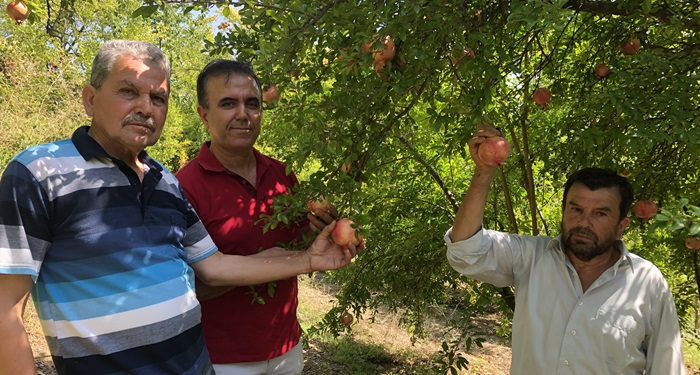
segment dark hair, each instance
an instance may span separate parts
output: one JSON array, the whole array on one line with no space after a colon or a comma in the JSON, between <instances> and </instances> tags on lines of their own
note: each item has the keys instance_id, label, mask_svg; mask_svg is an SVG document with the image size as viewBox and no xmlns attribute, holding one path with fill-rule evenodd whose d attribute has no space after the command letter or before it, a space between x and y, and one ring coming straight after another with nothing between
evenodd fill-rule
<instances>
[{"instance_id":1,"label":"dark hair","mask_svg":"<svg viewBox=\"0 0 700 375\"><path fill-rule=\"evenodd\" d=\"M581 183L591 190L596 190L600 188L617 188L620 195L620 221L628 215L633 202L634 190L630 182L624 177L612 170L600 168L586 168L575 172L569 177L565 184L562 204L564 207L567 193L572 185L577 182Z\"/></svg>"},{"instance_id":2,"label":"dark hair","mask_svg":"<svg viewBox=\"0 0 700 375\"><path fill-rule=\"evenodd\" d=\"M237 75L247 76L253 78L257 86L260 97L262 94L262 90L260 82L249 62L221 59L215 59L207 64L198 75L196 87L198 103L199 106L208 109L207 84L210 77L226 76L227 80L232 76Z\"/></svg>"}]
</instances>

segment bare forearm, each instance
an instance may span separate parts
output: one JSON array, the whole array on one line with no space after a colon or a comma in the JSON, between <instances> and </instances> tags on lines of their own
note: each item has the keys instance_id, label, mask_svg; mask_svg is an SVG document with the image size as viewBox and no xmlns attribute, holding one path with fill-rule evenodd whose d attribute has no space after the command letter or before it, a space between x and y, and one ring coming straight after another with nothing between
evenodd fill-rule
<instances>
[{"instance_id":1,"label":"bare forearm","mask_svg":"<svg viewBox=\"0 0 700 375\"><path fill-rule=\"evenodd\" d=\"M5 313L0 319L0 375L33 375L37 373L29 340L21 320L17 316L20 312L13 312L9 314Z\"/></svg>"},{"instance_id":2,"label":"bare forearm","mask_svg":"<svg viewBox=\"0 0 700 375\"><path fill-rule=\"evenodd\" d=\"M478 169L473 176L470 184L455 218L451 234L451 240L454 242L467 239L472 236L481 228L490 184L497 170L495 167L494 168Z\"/></svg>"},{"instance_id":3,"label":"bare forearm","mask_svg":"<svg viewBox=\"0 0 700 375\"><path fill-rule=\"evenodd\" d=\"M219 287L227 286L231 287L253 285L289 278L304 273L312 272L308 255L304 252L288 251L284 256L277 250L278 254L265 257L259 256L244 256L226 255L218 253L198 263L204 263L193 267L203 282L210 286Z\"/></svg>"}]
</instances>

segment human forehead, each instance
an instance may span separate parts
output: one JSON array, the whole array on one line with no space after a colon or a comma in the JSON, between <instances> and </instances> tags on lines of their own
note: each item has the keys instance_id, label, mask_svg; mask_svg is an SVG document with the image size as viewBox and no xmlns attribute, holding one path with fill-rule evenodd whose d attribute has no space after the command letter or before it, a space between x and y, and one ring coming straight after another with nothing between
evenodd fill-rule
<instances>
[{"instance_id":1,"label":"human forehead","mask_svg":"<svg viewBox=\"0 0 700 375\"><path fill-rule=\"evenodd\" d=\"M234 73L230 74L221 74L209 77L207 80L206 89L210 95L217 92L228 92L230 93L235 92L240 95L245 95L260 96L260 90L255 80L252 76L246 75L242 73Z\"/></svg>"},{"instance_id":2,"label":"human forehead","mask_svg":"<svg viewBox=\"0 0 700 375\"><path fill-rule=\"evenodd\" d=\"M610 209L611 211L616 212L619 206L621 198L618 190L614 187L603 187L592 190L590 189L582 183L576 181L569 189L564 201L565 205L574 205L585 208L600 209Z\"/></svg>"},{"instance_id":3,"label":"human forehead","mask_svg":"<svg viewBox=\"0 0 700 375\"><path fill-rule=\"evenodd\" d=\"M108 74L107 79L124 85L134 86L154 92L162 92L169 93L168 73L164 67L159 64L147 61L126 53L124 53L116 58Z\"/></svg>"}]
</instances>

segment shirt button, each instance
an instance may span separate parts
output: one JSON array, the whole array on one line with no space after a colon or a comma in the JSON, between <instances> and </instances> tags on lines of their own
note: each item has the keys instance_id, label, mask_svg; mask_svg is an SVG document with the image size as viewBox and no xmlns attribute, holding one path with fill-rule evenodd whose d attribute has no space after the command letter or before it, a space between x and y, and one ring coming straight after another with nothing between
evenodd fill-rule
<instances>
[{"instance_id":1,"label":"shirt button","mask_svg":"<svg viewBox=\"0 0 700 375\"><path fill-rule=\"evenodd\" d=\"M574 336L578 333L574 330L572 330L571 333L571 335L575 335Z\"/></svg>"},{"instance_id":2,"label":"shirt button","mask_svg":"<svg viewBox=\"0 0 700 375\"><path fill-rule=\"evenodd\" d=\"M583 304L582 300L581 302L580 300L578 303L578 306L582 306Z\"/></svg>"},{"instance_id":3,"label":"shirt button","mask_svg":"<svg viewBox=\"0 0 700 375\"><path fill-rule=\"evenodd\" d=\"M564 360L563 363L564 365L569 366L569 361L568 360Z\"/></svg>"}]
</instances>

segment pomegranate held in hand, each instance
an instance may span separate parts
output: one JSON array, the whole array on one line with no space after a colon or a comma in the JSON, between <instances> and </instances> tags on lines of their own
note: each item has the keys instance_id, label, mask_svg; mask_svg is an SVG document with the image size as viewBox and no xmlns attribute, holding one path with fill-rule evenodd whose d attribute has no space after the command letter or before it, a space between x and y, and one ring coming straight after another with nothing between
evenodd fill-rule
<instances>
[{"instance_id":1,"label":"pomegranate held in hand","mask_svg":"<svg viewBox=\"0 0 700 375\"><path fill-rule=\"evenodd\" d=\"M651 218L658 213L658 208L653 199L654 198L650 198L650 199L638 201L633 208L634 214L641 218L642 218L645 223Z\"/></svg>"},{"instance_id":2,"label":"pomegranate held in hand","mask_svg":"<svg viewBox=\"0 0 700 375\"><path fill-rule=\"evenodd\" d=\"M544 87L541 87L536 89L533 93L533 100L543 109L545 109L547 105L551 98L551 94L550 90Z\"/></svg>"},{"instance_id":3,"label":"pomegranate held in hand","mask_svg":"<svg viewBox=\"0 0 700 375\"><path fill-rule=\"evenodd\" d=\"M20 24L29 17L29 10L26 5L23 1L11 1L7 6L6 10L9 16L13 19L19 24Z\"/></svg>"},{"instance_id":4,"label":"pomegranate held in hand","mask_svg":"<svg viewBox=\"0 0 700 375\"><path fill-rule=\"evenodd\" d=\"M318 198L315 198L310 201L306 202L306 204L310 211L315 214L317 210L323 210L328 211L330 206L330 201L327 197L323 196L319 196Z\"/></svg>"},{"instance_id":5,"label":"pomegranate held in hand","mask_svg":"<svg viewBox=\"0 0 700 375\"><path fill-rule=\"evenodd\" d=\"M487 139L479 145L477 150L478 156L485 164L493 166L498 165L499 166L503 164L509 154L510 146L505 138L498 136L485 138Z\"/></svg>"},{"instance_id":6,"label":"pomegranate held in hand","mask_svg":"<svg viewBox=\"0 0 700 375\"><path fill-rule=\"evenodd\" d=\"M352 242L355 245L359 245L360 241L356 234L356 228L353 227L354 222L348 218L342 218L337 221L336 225L331 234L333 241L337 244L343 247L347 247L348 244Z\"/></svg>"}]
</instances>

